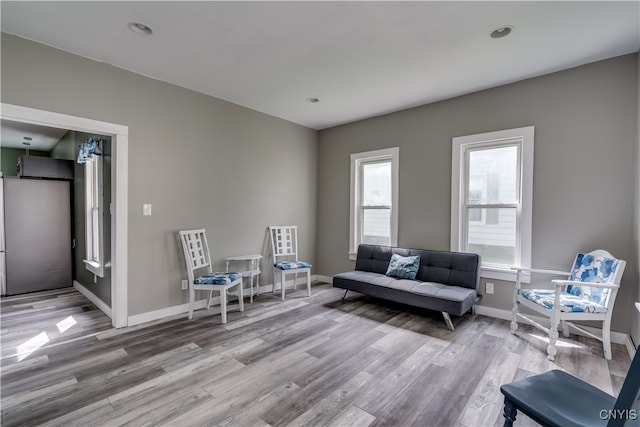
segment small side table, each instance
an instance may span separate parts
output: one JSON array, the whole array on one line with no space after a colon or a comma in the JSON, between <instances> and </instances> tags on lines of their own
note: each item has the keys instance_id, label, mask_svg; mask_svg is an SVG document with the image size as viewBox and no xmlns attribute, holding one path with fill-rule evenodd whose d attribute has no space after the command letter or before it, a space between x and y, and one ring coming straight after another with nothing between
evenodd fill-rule
<instances>
[{"instance_id":1,"label":"small side table","mask_svg":"<svg viewBox=\"0 0 640 427\"><path fill-rule=\"evenodd\" d=\"M260 286L259 283L259 276L261 272L260 267L260 261L263 257L259 254L251 254L247 255L242 255L229 257L225 258L225 264L226 272L229 272L230 263L242 263L244 267L249 266L248 270L237 271L244 277L249 277L250 281L250 302L253 303L254 289L253 291L254 283L254 276L257 288L256 295L259 295Z\"/></svg>"}]
</instances>

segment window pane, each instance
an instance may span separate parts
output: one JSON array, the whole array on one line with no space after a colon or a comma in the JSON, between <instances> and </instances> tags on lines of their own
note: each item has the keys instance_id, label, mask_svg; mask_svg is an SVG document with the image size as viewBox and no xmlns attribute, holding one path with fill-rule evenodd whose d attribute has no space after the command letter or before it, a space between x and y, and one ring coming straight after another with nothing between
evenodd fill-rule
<instances>
[{"instance_id":1,"label":"window pane","mask_svg":"<svg viewBox=\"0 0 640 427\"><path fill-rule=\"evenodd\" d=\"M92 211L92 253L90 259L99 262L99 209L95 207Z\"/></svg>"},{"instance_id":2,"label":"window pane","mask_svg":"<svg viewBox=\"0 0 640 427\"><path fill-rule=\"evenodd\" d=\"M98 161L98 157L94 157L88 164L90 164L91 170L90 175L91 173L91 183L92 199L91 203L94 208L99 206L99 199L100 195L99 186L99 178L98 174L99 172Z\"/></svg>"},{"instance_id":3,"label":"window pane","mask_svg":"<svg viewBox=\"0 0 640 427\"><path fill-rule=\"evenodd\" d=\"M469 208L467 218L468 241L467 250L481 255L483 263L514 266L515 265L516 245L516 208L494 208L490 209L480 208ZM480 217L486 220L481 222L471 220L472 217Z\"/></svg>"},{"instance_id":4,"label":"window pane","mask_svg":"<svg viewBox=\"0 0 640 427\"><path fill-rule=\"evenodd\" d=\"M518 149L516 145L474 150L469 151L469 185L467 197L468 203L496 204L505 203L517 203L519 199L517 174L518 170Z\"/></svg>"},{"instance_id":5,"label":"window pane","mask_svg":"<svg viewBox=\"0 0 640 427\"><path fill-rule=\"evenodd\" d=\"M362 168L363 184L363 195L362 204L372 206L391 206L391 162L379 162L373 163L363 164Z\"/></svg>"},{"instance_id":6,"label":"window pane","mask_svg":"<svg viewBox=\"0 0 640 427\"><path fill-rule=\"evenodd\" d=\"M361 243L386 245L391 245L391 209L365 209L363 211L363 226Z\"/></svg>"}]
</instances>

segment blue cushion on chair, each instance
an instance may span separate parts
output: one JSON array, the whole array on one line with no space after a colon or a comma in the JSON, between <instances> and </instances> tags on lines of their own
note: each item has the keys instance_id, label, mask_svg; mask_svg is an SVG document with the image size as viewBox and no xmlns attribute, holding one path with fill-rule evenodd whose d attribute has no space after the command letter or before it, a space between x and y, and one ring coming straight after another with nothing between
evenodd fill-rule
<instances>
[{"instance_id":1,"label":"blue cushion on chair","mask_svg":"<svg viewBox=\"0 0 640 427\"><path fill-rule=\"evenodd\" d=\"M605 306L593 301L586 300L577 296L563 292L560 295L560 310L563 312L577 312L600 313L606 312L607 308ZM555 290L539 289L521 289L520 294L529 300L547 309L552 309L555 301Z\"/></svg>"},{"instance_id":2,"label":"blue cushion on chair","mask_svg":"<svg viewBox=\"0 0 640 427\"><path fill-rule=\"evenodd\" d=\"M288 270L306 268L311 268L312 266L311 264L306 262L300 261L291 261L289 262L278 262L274 264L274 268L275 267L281 270Z\"/></svg>"},{"instance_id":3,"label":"blue cushion on chair","mask_svg":"<svg viewBox=\"0 0 640 427\"><path fill-rule=\"evenodd\" d=\"M217 272L213 273L207 273L200 277L194 280L194 284L224 285L228 284L242 277L240 273L232 272Z\"/></svg>"}]
</instances>

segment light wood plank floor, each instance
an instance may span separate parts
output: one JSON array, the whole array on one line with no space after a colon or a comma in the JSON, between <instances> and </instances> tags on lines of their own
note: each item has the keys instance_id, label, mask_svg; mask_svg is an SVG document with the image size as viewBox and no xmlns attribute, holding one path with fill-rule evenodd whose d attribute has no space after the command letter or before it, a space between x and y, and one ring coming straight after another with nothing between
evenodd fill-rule
<instances>
[{"instance_id":1,"label":"light wood plank floor","mask_svg":"<svg viewBox=\"0 0 640 427\"><path fill-rule=\"evenodd\" d=\"M502 400L499 385L553 368L563 369L611 393L617 395L631 360L623 346L613 344L613 361L605 361L598 341L575 337L561 339L555 364L546 361L544 336L525 325L516 336L509 334L509 322L471 314L454 319L455 332L448 331L439 313L433 313L350 293L344 303L339 302L344 291L314 282L312 298L301 289L290 294L285 302L270 293L261 295L241 313L231 303L228 324L220 325L219 309L197 311L192 322L184 314L165 321L116 330L110 328L110 320L73 289L68 289L2 299L1 421L3 426L141 425L320 426L444 426L472 427L502 425ZM515 425L535 425L522 414Z\"/></svg>"}]
</instances>

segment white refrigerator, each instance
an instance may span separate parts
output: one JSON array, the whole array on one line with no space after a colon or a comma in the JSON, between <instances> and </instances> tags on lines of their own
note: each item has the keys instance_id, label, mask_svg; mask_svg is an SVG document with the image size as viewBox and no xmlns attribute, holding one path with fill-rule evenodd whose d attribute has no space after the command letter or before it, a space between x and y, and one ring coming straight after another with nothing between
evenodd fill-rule
<instances>
[{"instance_id":1,"label":"white refrigerator","mask_svg":"<svg viewBox=\"0 0 640 427\"><path fill-rule=\"evenodd\" d=\"M11 177L0 178L0 277L2 281L2 294L13 295L72 286L72 267L70 181L38 179L23 179Z\"/></svg>"}]
</instances>

